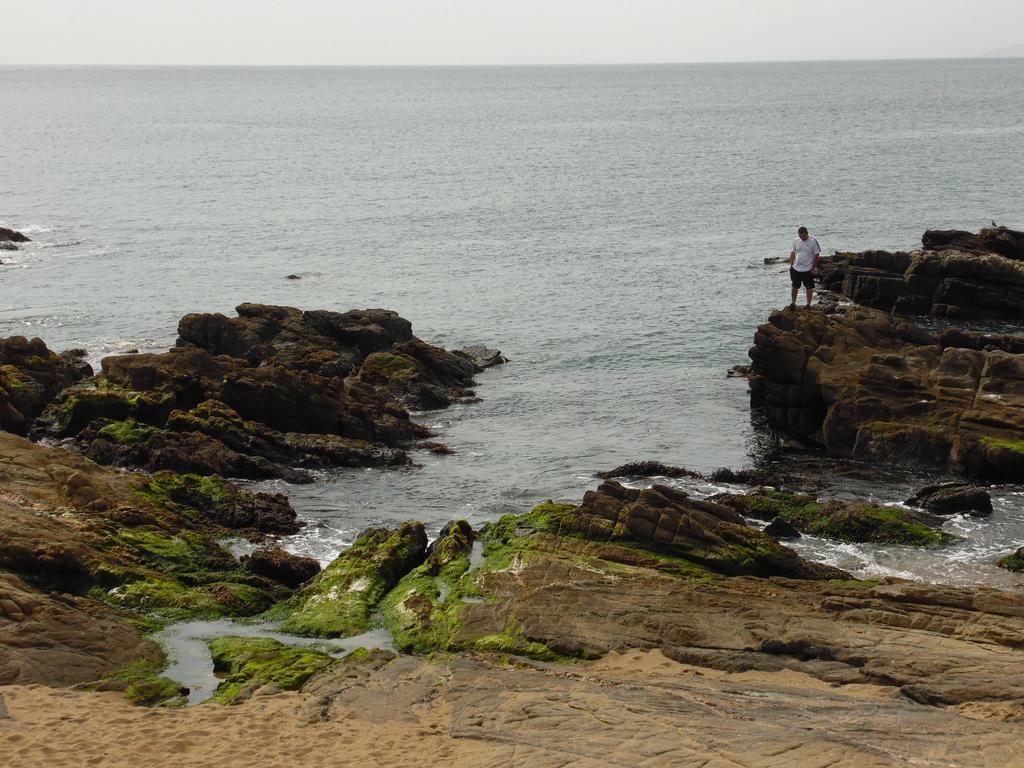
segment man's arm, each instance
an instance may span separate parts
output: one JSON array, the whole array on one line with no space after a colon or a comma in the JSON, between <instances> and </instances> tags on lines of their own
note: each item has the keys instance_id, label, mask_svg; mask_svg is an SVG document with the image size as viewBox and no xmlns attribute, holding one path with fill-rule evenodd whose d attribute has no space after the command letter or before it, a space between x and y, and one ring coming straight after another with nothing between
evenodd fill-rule
<instances>
[{"instance_id":1,"label":"man's arm","mask_svg":"<svg viewBox=\"0 0 1024 768\"><path fill-rule=\"evenodd\" d=\"M796 254L795 250L791 250L789 258L789 263L792 268L793 265L795 260Z\"/></svg>"},{"instance_id":2,"label":"man's arm","mask_svg":"<svg viewBox=\"0 0 1024 768\"><path fill-rule=\"evenodd\" d=\"M812 268L812 274L817 272L821 258L821 250L819 245L816 239L814 241L814 248Z\"/></svg>"}]
</instances>

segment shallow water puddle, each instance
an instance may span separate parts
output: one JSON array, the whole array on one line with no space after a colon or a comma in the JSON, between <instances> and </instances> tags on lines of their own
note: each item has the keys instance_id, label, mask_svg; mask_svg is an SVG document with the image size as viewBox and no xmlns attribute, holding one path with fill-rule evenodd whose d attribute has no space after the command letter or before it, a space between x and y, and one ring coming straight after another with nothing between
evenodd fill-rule
<instances>
[{"instance_id":1,"label":"shallow water puddle","mask_svg":"<svg viewBox=\"0 0 1024 768\"><path fill-rule=\"evenodd\" d=\"M393 636L385 629L376 629L348 638L329 639L300 637L276 631L277 624L245 624L226 619L189 621L172 624L153 637L167 652L170 664L162 675L189 688L188 705L197 704L211 697L221 681L214 673L212 657L206 641L217 637L232 636L269 638L290 645L312 647L337 658L342 658L358 648L393 650Z\"/></svg>"}]
</instances>

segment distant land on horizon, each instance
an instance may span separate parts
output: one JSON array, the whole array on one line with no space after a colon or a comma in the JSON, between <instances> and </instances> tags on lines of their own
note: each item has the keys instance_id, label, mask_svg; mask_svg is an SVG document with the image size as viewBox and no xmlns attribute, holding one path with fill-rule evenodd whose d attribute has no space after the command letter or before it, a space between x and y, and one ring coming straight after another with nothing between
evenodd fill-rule
<instances>
[{"instance_id":1,"label":"distant land on horizon","mask_svg":"<svg viewBox=\"0 0 1024 768\"><path fill-rule=\"evenodd\" d=\"M1024 44L1018 44L1004 47L988 51L982 54L981 57L1006 57L1010 58L1015 57L1024 57Z\"/></svg>"}]
</instances>

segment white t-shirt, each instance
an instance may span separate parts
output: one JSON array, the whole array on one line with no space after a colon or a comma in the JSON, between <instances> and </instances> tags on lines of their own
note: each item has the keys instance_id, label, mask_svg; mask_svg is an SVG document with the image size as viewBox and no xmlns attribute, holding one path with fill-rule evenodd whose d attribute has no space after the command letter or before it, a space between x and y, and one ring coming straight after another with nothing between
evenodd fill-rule
<instances>
[{"instance_id":1,"label":"white t-shirt","mask_svg":"<svg viewBox=\"0 0 1024 768\"><path fill-rule=\"evenodd\" d=\"M794 242L791 250L795 252L796 256L792 267L795 271L802 272L807 272L812 270L815 256L820 254L821 250L817 241L813 236L809 236L807 240L803 240L798 237Z\"/></svg>"}]
</instances>

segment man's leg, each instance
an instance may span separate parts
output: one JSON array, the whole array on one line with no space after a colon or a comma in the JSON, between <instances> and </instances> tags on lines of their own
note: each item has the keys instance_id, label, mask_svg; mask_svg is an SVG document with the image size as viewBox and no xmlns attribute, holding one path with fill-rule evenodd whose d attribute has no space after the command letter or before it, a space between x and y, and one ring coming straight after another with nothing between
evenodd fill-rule
<instances>
[{"instance_id":1,"label":"man's leg","mask_svg":"<svg viewBox=\"0 0 1024 768\"><path fill-rule=\"evenodd\" d=\"M790 306L794 306L797 299L798 291L798 286L794 285L791 289L791 299Z\"/></svg>"},{"instance_id":2,"label":"man's leg","mask_svg":"<svg viewBox=\"0 0 1024 768\"><path fill-rule=\"evenodd\" d=\"M807 307L811 307L814 290L813 288L808 288L806 291L807 303Z\"/></svg>"}]
</instances>

